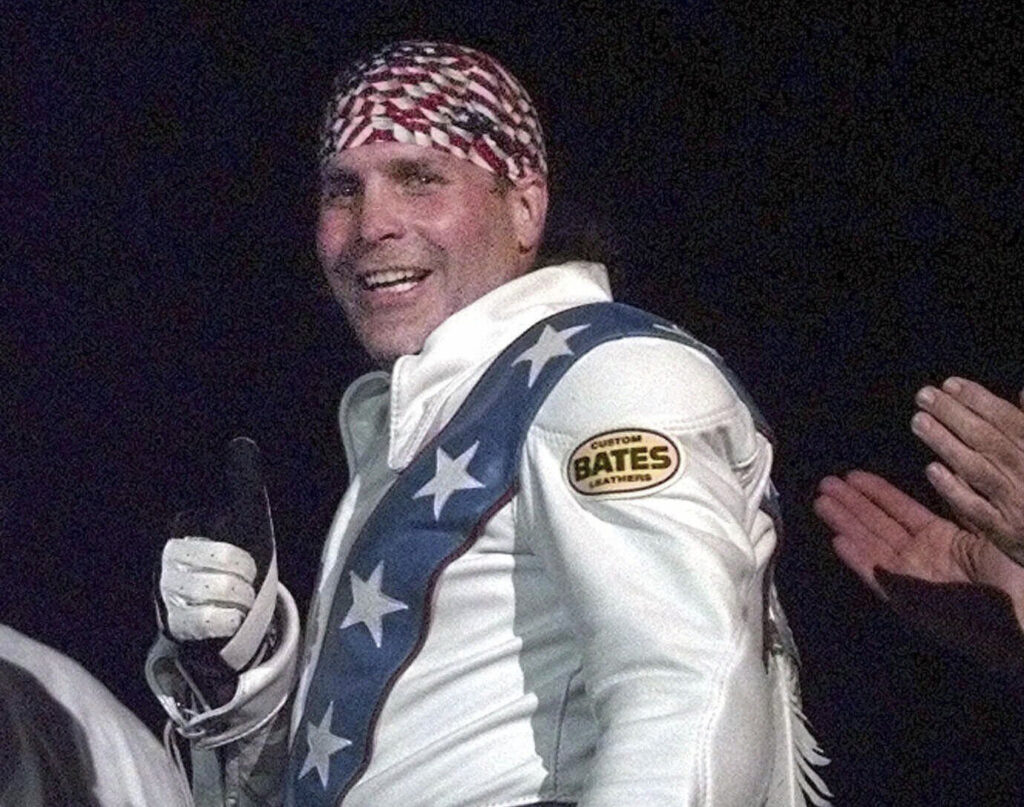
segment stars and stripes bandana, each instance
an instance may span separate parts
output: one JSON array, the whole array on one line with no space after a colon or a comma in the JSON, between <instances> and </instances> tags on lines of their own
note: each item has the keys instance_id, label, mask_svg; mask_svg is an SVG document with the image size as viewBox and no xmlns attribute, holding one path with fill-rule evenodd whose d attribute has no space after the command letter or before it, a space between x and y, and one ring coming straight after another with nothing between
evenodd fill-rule
<instances>
[{"instance_id":1,"label":"stars and stripes bandana","mask_svg":"<svg viewBox=\"0 0 1024 807\"><path fill-rule=\"evenodd\" d=\"M322 133L320 155L321 166L339 151L378 142L408 143L437 149L468 160L490 172L515 181L531 172L547 175L547 164L542 131L536 110L523 86L493 58L468 47L445 43L422 41L404 41L388 45L352 65L338 75Z\"/></svg>"}]
</instances>

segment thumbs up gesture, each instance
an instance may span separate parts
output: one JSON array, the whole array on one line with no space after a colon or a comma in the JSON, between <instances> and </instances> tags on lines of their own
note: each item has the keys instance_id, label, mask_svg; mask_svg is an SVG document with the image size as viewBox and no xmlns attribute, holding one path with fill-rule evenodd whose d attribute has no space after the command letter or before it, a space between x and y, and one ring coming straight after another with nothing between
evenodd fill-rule
<instances>
[{"instance_id":1,"label":"thumbs up gesture","mask_svg":"<svg viewBox=\"0 0 1024 807\"><path fill-rule=\"evenodd\" d=\"M252 659L270 624L273 614L277 577L273 529L268 500L259 467L259 449L253 440L241 436L228 442L222 488L212 506L178 513L172 523L171 536L162 552L158 594L166 633L179 642L218 640L220 658L235 670L240 669Z\"/></svg>"}]
</instances>

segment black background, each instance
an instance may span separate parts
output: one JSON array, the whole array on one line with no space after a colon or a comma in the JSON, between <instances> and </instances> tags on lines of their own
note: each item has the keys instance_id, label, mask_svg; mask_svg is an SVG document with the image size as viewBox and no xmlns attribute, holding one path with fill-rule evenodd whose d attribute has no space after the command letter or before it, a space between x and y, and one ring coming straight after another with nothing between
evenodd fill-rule
<instances>
[{"instance_id":1,"label":"black background","mask_svg":"<svg viewBox=\"0 0 1024 807\"><path fill-rule=\"evenodd\" d=\"M1024 200L1021 15L1010 3L771 5L709 3L374 3L112 4L8 4L4 13L4 150L0 193L4 234L0 345L0 619L76 657L154 727L161 720L140 673L153 628L150 581L169 517L208 489L224 439L250 433L263 447L285 581L306 604L325 530L346 480L334 416L340 392L366 366L318 284L311 239L315 132L332 72L341 61L390 39L421 35L477 46L497 56L529 87L545 121L555 173L555 229L600 241L618 271L617 296L678 321L717 348L745 381L780 435L776 476L789 524L779 586L804 655L805 707L832 762L826 774L840 805L1024 804L1023 710L1016 685L903 629L835 559L809 505L822 475L858 466L876 470L938 509L920 473L929 456L908 434L913 392L954 373L975 378L1009 398L1022 383L1021 205Z\"/></svg>"}]
</instances>

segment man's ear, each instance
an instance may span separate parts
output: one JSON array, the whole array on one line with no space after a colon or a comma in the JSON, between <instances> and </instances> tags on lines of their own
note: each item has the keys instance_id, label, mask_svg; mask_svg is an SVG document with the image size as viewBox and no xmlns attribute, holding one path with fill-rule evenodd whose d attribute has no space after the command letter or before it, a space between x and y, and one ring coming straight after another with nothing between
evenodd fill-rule
<instances>
[{"instance_id":1,"label":"man's ear","mask_svg":"<svg viewBox=\"0 0 1024 807\"><path fill-rule=\"evenodd\" d=\"M545 224L548 201L548 192L546 180L541 174L532 173L514 182L507 194L507 200L510 206L512 222L520 253L528 253L536 251L540 243Z\"/></svg>"}]
</instances>

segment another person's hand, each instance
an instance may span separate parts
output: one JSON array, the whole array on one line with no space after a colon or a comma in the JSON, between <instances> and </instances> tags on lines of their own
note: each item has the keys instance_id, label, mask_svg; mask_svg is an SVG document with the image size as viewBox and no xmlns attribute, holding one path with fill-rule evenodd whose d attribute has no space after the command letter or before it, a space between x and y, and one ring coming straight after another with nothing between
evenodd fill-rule
<instances>
[{"instance_id":1,"label":"another person's hand","mask_svg":"<svg viewBox=\"0 0 1024 807\"><path fill-rule=\"evenodd\" d=\"M851 471L844 480L830 476L821 481L814 511L836 533L832 543L839 557L908 623L956 650L980 658L988 667L1005 672L1014 681L1024 674L1024 569L1004 555L986 538L937 515L878 476L862 471Z\"/></svg>"},{"instance_id":2,"label":"another person's hand","mask_svg":"<svg viewBox=\"0 0 1024 807\"><path fill-rule=\"evenodd\" d=\"M943 462L933 462L926 469L927 477L935 489L951 506L959 519L973 532L982 534L1018 563L1024 565L1024 410L996 396L977 383L959 378L949 378L940 389L928 386L917 392L916 401L922 411L915 414L911 423L914 433L937 454Z\"/></svg>"},{"instance_id":3,"label":"another person's hand","mask_svg":"<svg viewBox=\"0 0 1024 807\"><path fill-rule=\"evenodd\" d=\"M1005 593L1013 603L1018 622L1024 627L1024 569L1008 559L983 537L939 516L877 475L858 470L850 472L844 480L831 476L822 480L814 507L816 513L834 532L833 546L843 561L881 597L888 599L890 593L876 577L876 569L932 583L961 583L989 585Z\"/></svg>"}]
</instances>

